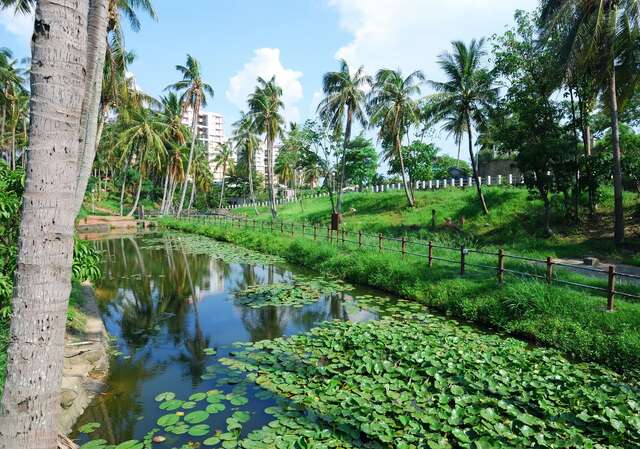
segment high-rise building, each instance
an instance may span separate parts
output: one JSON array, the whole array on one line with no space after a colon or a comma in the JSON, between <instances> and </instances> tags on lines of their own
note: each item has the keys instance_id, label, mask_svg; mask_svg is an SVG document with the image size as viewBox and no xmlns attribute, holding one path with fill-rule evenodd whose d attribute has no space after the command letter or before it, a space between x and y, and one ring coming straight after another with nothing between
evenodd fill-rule
<instances>
[{"instance_id":1,"label":"high-rise building","mask_svg":"<svg viewBox=\"0 0 640 449\"><path fill-rule=\"evenodd\" d=\"M255 153L255 167L256 173L260 174L266 178L267 155L267 147L266 143L262 140ZM275 166L275 161L279 153L280 147L282 145L275 143L273 149L273 166Z\"/></svg>"},{"instance_id":2,"label":"high-rise building","mask_svg":"<svg viewBox=\"0 0 640 449\"><path fill-rule=\"evenodd\" d=\"M214 176L215 181L222 181L222 169L216 170L213 160L218 152L219 146L226 142L224 131L224 119L222 115L218 113L200 111L198 119L197 139L206 146L210 168ZM182 123L191 128L193 121L193 109L187 109L183 115Z\"/></svg>"}]
</instances>

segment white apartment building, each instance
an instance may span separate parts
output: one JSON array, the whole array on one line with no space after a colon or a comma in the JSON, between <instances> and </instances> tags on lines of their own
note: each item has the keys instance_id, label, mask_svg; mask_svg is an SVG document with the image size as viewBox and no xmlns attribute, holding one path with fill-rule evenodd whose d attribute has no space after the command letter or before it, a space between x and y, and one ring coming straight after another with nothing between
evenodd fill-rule
<instances>
[{"instance_id":1,"label":"white apartment building","mask_svg":"<svg viewBox=\"0 0 640 449\"><path fill-rule=\"evenodd\" d=\"M266 156L267 150L266 142L262 141L259 146L256 152L255 157L255 171L266 178L267 154ZM273 166L275 166L275 161L278 155L281 146L279 143L275 143L273 150Z\"/></svg>"},{"instance_id":2,"label":"white apartment building","mask_svg":"<svg viewBox=\"0 0 640 449\"><path fill-rule=\"evenodd\" d=\"M200 111L198 119L197 139L206 145L210 167L216 181L222 181L222 169L216 170L213 161L218 151L219 146L226 142L224 130L224 119L222 115L218 113ZM193 110L188 108L183 115L182 122L191 129L193 121Z\"/></svg>"}]
</instances>

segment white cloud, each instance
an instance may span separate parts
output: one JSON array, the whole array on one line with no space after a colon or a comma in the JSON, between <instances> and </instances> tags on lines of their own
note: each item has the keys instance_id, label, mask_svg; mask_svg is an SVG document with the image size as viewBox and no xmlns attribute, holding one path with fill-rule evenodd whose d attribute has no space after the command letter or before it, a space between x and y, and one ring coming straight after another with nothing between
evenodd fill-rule
<instances>
[{"instance_id":1,"label":"white cloud","mask_svg":"<svg viewBox=\"0 0 640 449\"><path fill-rule=\"evenodd\" d=\"M329 5L337 11L341 27L352 35L352 40L336 51L335 58L344 58L353 67L364 65L369 73L373 74L380 68L399 68L406 74L418 69L423 70L427 79L441 79L442 75L436 61L439 54L450 49L452 40L468 41L473 38L489 37L503 32L506 25L513 24L513 16L516 9L532 10L538 5L538 0L327 0ZM452 142L439 142L451 155L457 151Z\"/></svg>"},{"instance_id":2,"label":"white cloud","mask_svg":"<svg viewBox=\"0 0 640 449\"><path fill-rule=\"evenodd\" d=\"M8 32L17 36L28 42L31 38L33 33L34 15L33 13L29 14L15 13L13 9L9 8L0 9L0 27L5 28Z\"/></svg>"},{"instance_id":3,"label":"white cloud","mask_svg":"<svg viewBox=\"0 0 640 449\"><path fill-rule=\"evenodd\" d=\"M284 67L280 59L280 48L262 48L254 51L254 56L244 65L242 69L229 80L229 85L226 91L226 96L228 100L240 109L246 109L247 96L255 89L257 77L268 79L275 75L277 83L283 89L283 100L285 107L284 114L286 121L300 121L300 110L297 104L303 97L303 89L300 79L304 76L302 72Z\"/></svg>"}]
</instances>

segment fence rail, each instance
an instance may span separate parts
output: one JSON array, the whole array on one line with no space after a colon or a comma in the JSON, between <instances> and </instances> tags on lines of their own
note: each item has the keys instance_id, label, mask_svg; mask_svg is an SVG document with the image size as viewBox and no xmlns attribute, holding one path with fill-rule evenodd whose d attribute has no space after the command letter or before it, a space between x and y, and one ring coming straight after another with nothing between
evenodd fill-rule
<instances>
[{"instance_id":1,"label":"fence rail","mask_svg":"<svg viewBox=\"0 0 640 449\"><path fill-rule=\"evenodd\" d=\"M394 237L344 229L336 230L315 224L288 222L277 220L266 221L216 213L214 214L196 214L183 217L190 222L211 223L227 226L257 230L293 237L302 237L318 241L324 240L332 244L358 249L376 250L381 253L399 254L401 258L412 257L427 260L427 268L432 268L435 261L457 266L461 277L470 276L469 268L494 272L498 283L502 286L505 282L505 275L510 275L542 280L549 285L559 284L602 293L607 297L607 311L611 312L615 311L615 301L617 296L640 301L639 289L631 283L640 283L640 276L618 272L611 265L606 269L578 266L559 262L548 256L545 260L504 253L503 249L493 252L464 247L451 247L405 237ZM575 269L587 272L599 278L602 284L589 285L560 277L560 270L565 274ZM472 255L481 256L481 260L471 260ZM621 290L621 287L634 287L632 291Z\"/></svg>"}]
</instances>

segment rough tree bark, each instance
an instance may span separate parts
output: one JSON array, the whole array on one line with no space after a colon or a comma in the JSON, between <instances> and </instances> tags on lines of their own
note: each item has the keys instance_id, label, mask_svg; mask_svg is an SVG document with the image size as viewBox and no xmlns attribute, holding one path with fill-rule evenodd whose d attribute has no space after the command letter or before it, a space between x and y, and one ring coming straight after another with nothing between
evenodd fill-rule
<instances>
[{"instance_id":1,"label":"rough tree bark","mask_svg":"<svg viewBox=\"0 0 640 449\"><path fill-rule=\"evenodd\" d=\"M267 178L271 211L272 216L274 219L277 218L277 212L275 194L274 178L273 163L273 150L274 142L269 138L267 138Z\"/></svg>"},{"instance_id":2,"label":"rough tree bark","mask_svg":"<svg viewBox=\"0 0 640 449\"><path fill-rule=\"evenodd\" d=\"M181 191L180 200L177 212L178 217L181 215L186 195L186 193L190 175L197 136L198 122L199 117L200 105L201 100L199 95L196 94L195 104L193 106L192 136L192 139L185 178Z\"/></svg>"},{"instance_id":3,"label":"rough tree bark","mask_svg":"<svg viewBox=\"0 0 640 449\"><path fill-rule=\"evenodd\" d=\"M402 180L403 180L403 184L406 196L408 200L410 207L415 207L415 202L407 181L404 163L404 159L402 153L401 143L399 135L396 135L395 142L394 141L396 155L398 156L400 164Z\"/></svg>"},{"instance_id":4,"label":"rough tree bark","mask_svg":"<svg viewBox=\"0 0 640 449\"><path fill-rule=\"evenodd\" d=\"M31 117L30 142L13 298L13 311L7 360L7 376L0 408L0 448L53 449L57 447L57 419L60 409L60 390L63 365L64 332L70 286L74 221L77 211L75 204L80 121L86 78L87 2L75 0L39 0L36 5L34 33L32 43L31 96L30 110Z\"/></svg>"},{"instance_id":5,"label":"rough tree bark","mask_svg":"<svg viewBox=\"0 0 640 449\"><path fill-rule=\"evenodd\" d=\"M624 221L623 192L621 162L621 156L617 99L615 67L612 67L610 78L610 106L612 133L612 151L614 195L614 216L615 220L614 227L614 241L616 245L620 245L624 242L625 226Z\"/></svg>"},{"instance_id":6,"label":"rough tree bark","mask_svg":"<svg viewBox=\"0 0 640 449\"><path fill-rule=\"evenodd\" d=\"M333 215L331 221L333 230L338 230L342 217L342 202L343 190L345 186L346 168L346 158L351 135L352 128L353 112L350 106L348 106L343 147L343 151L340 166L340 175L338 185L337 199L336 206L336 211Z\"/></svg>"},{"instance_id":7,"label":"rough tree bark","mask_svg":"<svg viewBox=\"0 0 640 449\"><path fill-rule=\"evenodd\" d=\"M478 168L473 150L473 142L472 137L471 122L468 114L466 114L467 130L468 134L469 148L469 152L473 175L482 211L484 215L488 215L488 210L482 190L479 178Z\"/></svg>"}]
</instances>

